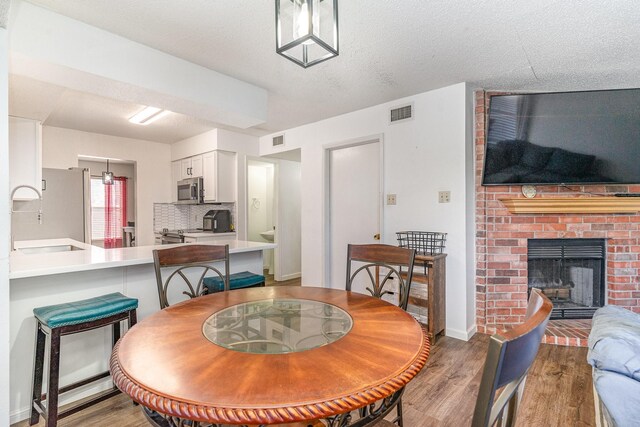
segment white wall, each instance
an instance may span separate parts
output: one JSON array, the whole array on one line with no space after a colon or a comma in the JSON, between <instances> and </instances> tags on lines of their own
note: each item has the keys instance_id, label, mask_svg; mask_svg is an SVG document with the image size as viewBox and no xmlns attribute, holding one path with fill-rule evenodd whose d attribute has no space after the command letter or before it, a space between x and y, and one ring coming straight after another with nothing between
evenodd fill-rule
<instances>
[{"instance_id":1,"label":"white wall","mask_svg":"<svg viewBox=\"0 0 640 427\"><path fill-rule=\"evenodd\" d=\"M43 167L64 169L78 166L78 156L92 156L128 160L136 162L136 193L137 197L136 210L137 214L136 231L137 246L150 245L154 243L153 224L153 202L171 202L171 145L147 141L124 138L45 126L43 130Z\"/></svg>"},{"instance_id":2,"label":"white wall","mask_svg":"<svg viewBox=\"0 0 640 427\"><path fill-rule=\"evenodd\" d=\"M9 313L9 264L8 260L9 252L10 227L9 204L9 165L8 134L8 92L7 31L2 24L0 28L0 338L0 425L9 425L9 368L10 346Z\"/></svg>"},{"instance_id":3,"label":"white wall","mask_svg":"<svg viewBox=\"0 0 640 427\"><path fill-rule=\"evenodd\" d=\"M466 252L466 276L467 292L466 296L467 336L470 337L474 335L476 331L476 299L475 284L476 278L475 257L475 251L476 227L475 222L476 196L475 161L476 157L475 152L475 102L474 89L467 85L466 98L466 105L465 162L466 210L466 243L467 247Z\"/></svg>"},{"instance_id":4,"label":"white wall","mask_svg":"<svg viewBox=\"0 0 640 427\"><path fill-rule=\"evenodd\" d=\"M277 217L276 222L278 241L278 247L275 252L277 266L276 275L276 280L285 280L300 277L301 271L301 162L278 160L278 165L276 181Z\"/></svg>"},{"instance_id":5,"label":"white wall","mask_svg":"<svg viewBox=\"0 0 640 427\"><path fill-rule=\"evenodd\" d=\"M248 201L247 212L248 221L247 228L247 236L248 240L259 241L264 241L259 233L272 229L273 225L273 173L274 165L270 163L259 162L250 160L248 165L247 174Z\"/></svg>"},{"instance_id":6,"label":"white wall","mask_svg":"<svg viewBox=\"0 0 640 427\"><path fill-rule=\"evenodd\" d=\"M260 138L260 155L268 155L275 152L301 148L302 214L302 279L304 285L327 286L323 272L325 263L324 220L325 199L324 182L324 152L327 145L374 135L383 135L384 153L384 193L396 193L397 205L384 207L383 242L397 245L395 232L405 230L441 231L449 233L447 243L447 335L466 339L473 329L475 318L472 303L474 290L472 253L474 246L472 235L474 220L469 197L473 197L473 191L468 188L474 170L469 163L474 141L471 137L472 114L469 110L470 93L465 82L285 131L285 145L277 150L272 147L272 134ZM402 123L388 124L388 109L414 102L414 119ZM451 191L451 203L438 204L438 193L441 189Z\"/></svg>"}]
</instances>

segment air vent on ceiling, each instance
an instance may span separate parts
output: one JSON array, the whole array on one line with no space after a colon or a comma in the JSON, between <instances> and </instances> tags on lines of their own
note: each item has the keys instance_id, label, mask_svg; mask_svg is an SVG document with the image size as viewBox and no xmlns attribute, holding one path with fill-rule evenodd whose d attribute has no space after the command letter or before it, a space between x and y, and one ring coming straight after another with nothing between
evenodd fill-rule
<instances>
[{"instance_id":1,"label":"air vent on ceiling","mask_svg":"<svg viewBox=\"0 0 640 427\"><path fill-rule=\"evenodd\" d=\"M413 117L413 104L409 104L407 105L391 109L390 112L390 123L394 123L410 119Z\"/></svg>"},{"instance_id":2,"label":"air vent on ceiling","mask_svg":"<svg viewBox=\"0 0 640 427\"><path fill-rule=\"evenodd\" d=\"M281 135L273 137L272 142L272 146L277 147L275 146L280 146L284 145L284 135Z\"/></svg>"}]
</instances>

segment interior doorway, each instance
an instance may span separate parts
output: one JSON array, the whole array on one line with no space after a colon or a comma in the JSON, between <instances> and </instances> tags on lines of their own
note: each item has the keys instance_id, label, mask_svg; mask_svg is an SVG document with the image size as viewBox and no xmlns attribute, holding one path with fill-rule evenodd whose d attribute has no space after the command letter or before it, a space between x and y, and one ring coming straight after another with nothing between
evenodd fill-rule
<instances>
[{"instance_id":1,"label":"interior doorway","mask_svg":"<svg viewBox=\"0 0 640 427\"><path fill-rule=\"evenodd\" d=\"M301 149L295 149L263 157L247 159L247 236L248 240L273 242L277 244L276 248L265 252L264 260L267 273L271 272L275 281L285 281L301 278Z\"/></svg>"},{"instance_id":2,"label":"interior doorway","mask_svg":"<svg viewBox=\"0 0 640 427\"><path fill-rule=\"evenodd\" d=\"M327 167L326 171L328 192L328 206L325 216L326 244L325 259L329 261L325 268L325 286L343 289L346 283L346 260L348 244L366 244L379 242L382 226L382 144L380 138L375 138L341 144L327 149ZM354 291L365 292L364 285L354 284Z\"/></svg>"},{"instance_id":3,"label":"interior doorway","mask_svg":"<svg viewBox=\"0 0 640 427\"><path fill-rule=\"evenodd\" d=\"M275 242L276 217L275 212L275 186L276 162L250 159L247 161L247 237L249 241L268 242ZM273 249L263 250L264 269L271 275L275 275L276 268Z\"/></svg>"}]
</instances>

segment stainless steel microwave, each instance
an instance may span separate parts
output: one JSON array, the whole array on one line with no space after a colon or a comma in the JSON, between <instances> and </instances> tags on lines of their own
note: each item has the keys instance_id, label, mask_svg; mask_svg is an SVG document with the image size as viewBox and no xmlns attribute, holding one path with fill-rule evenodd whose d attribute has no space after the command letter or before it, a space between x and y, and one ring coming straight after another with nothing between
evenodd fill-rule
<instances>
[{"instance_id":1,"label":"stainless steel microwave","mask_svg":"<svg viewBox=\"0 0 640 427\"><path fill-rule=\"evenodd\" d=\"M177 182L177 204L201 204L204 202L203 183L203 178L191 178L182 180Z\"/></svg>"}]
</instances>

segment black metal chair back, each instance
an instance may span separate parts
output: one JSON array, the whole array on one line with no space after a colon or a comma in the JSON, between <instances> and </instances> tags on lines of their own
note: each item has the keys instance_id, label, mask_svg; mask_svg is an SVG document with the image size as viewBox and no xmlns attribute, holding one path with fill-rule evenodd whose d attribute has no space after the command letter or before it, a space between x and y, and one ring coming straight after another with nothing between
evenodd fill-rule
<instances>
[{"instance_id":1,"label":"black metal chair back","mask_svg":"<svg viewBox=\"0 0 640 427\"><path fill-rule=\"evenodd\" d=\"M507 331L495 334L490 338L489 348L485 363L472 423L472 427L505 426L514 426L518 407L527 374L536 356L548 322L551 314L552 303L539 289L532 289L528 305L526 318L525 322ZM496 392L502 388L501 392L496 397Z\"/></svg>"},{"instance_id":2,"label":"black metal chair back","mask_svg":"<svg viewBox=\"0 0 640 427\"><path fill-rule=\"evenodd\" d=\"M154 264L161 310L169 306L168 291L170 283L175 282L179 277L187 287L182 293L190 298L194 298L206 294L206 289L203 284L204 278L208 275L217 275L224 281L224 290L229 291L229 245L189 245L163 249L153 250ZM186 275L188 270L202 270L197 282L192 283ZM162 270L166 267L176 267L172 272L163 279ZM224 272L213 264L224 263Z\"/></svg>"},{"instance_id":3,"label":"black metal chair back","mask_svg":"<svg viewBox=\"0 0 640 427\"><path fill-rule=\"evenodd\" d=\"M403 309L407 309L415 256L415 250L402 248L395 246L383 244L368 244L358 245L348 244L347 265L346 290L351 292L354 279L360 274L367 274L370 280L371 286L367 286L366 290L373 296L379 298L386 294L394 294L393 290L389 289L393 279L398 279L399 293L398 306ZM365 263L357 267L352 273L354 262ZM403 267L407 269L406 277L400 273Z\"/></svg>"}]
</instances>

